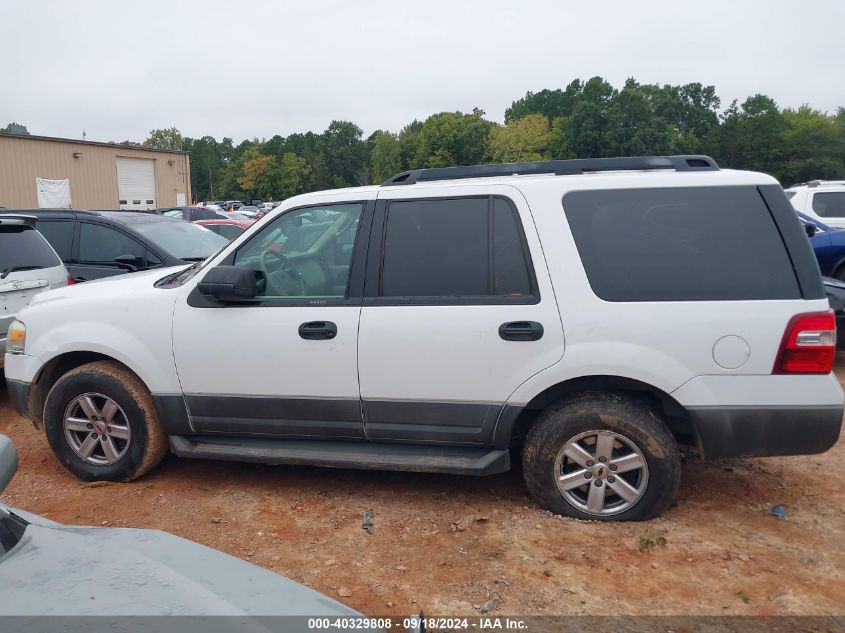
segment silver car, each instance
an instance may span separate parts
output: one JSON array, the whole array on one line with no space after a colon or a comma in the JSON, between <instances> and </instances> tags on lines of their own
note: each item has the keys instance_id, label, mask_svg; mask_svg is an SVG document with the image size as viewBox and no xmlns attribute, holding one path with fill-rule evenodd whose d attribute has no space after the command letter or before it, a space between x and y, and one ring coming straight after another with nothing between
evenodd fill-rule
<instances>
[{"instance_id":1,"label":"silver car","mask_svg":"<svg viewBox=\"0 0 845 633\"><path fill-rule=\"evenodd\" d=\"M46 625L43 616L63 616L51 619L64 630L75 621L68 616L155 616L164 615L217 616L225 615L242 617L221 620L213 630L307 630L307 620L315 618L360 618L358 613L328 597L284 577L216 550L161 531L146 529L66 526L0 503L0 619L3 632L16 621L22 623L20 616L42 618L40 626ZM6 487L17 469L17 452L10 439L0 433L0 493ZM277 620L278 626L244 626L243 616L287 616Z\"/></svg>"}]
</instances>

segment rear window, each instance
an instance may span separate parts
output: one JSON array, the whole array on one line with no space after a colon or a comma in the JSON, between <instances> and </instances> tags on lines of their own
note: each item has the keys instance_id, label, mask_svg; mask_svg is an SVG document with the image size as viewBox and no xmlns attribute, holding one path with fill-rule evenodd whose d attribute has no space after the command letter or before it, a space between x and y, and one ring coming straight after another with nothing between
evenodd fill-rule
<instances>
[{"instance_id":1,"label":"rear window","mask_svg":"<svg viewBox=\"0 0 845 633\"><path fill-rule=\"evenodd\" d=\"M821 217L845 217L845 191L841 192L832 192L816 193L813 195L812 206L813 210Z\"/></svg>"},{"instance_id":2,"label":"rear window","mask_svg":"<svg viewBox=\"0 0 845 633\"><path fill-rule=\"evenodd\" d=\"M29 227L17 226L5 226L0 229L0 276L16 271L31 270L56 267L61 263L55 253L41 234Z\"/></svg>"},{"instance_id":3,"label":"rear window","mask_svg":"<svg viewBox=\"0 0 845 633\"><path fill-rule=\"evenodd\" d=\"M789 257L769 210L755 187L699 187L684 188L634 189L569 192L563 199L564 210L593 291L603 300L618 302L651 301L759 300L800 299L801 294Z\"/></svg>"}]
</instances>

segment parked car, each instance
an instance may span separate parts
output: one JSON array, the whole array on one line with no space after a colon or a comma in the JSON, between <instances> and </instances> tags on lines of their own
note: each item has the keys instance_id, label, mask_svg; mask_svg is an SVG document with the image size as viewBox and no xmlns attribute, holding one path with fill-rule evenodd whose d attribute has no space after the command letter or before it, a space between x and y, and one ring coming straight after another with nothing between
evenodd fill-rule
<instances>
[{"instance_id":1,"label":"parked car","mask_svg":"<svg viewBox=\"0 0 845 633\"><path fill-rule=\"evenodd\" d=\"M225 217L225 212L218 212L207 208L191 206L183 206L181 207L176 207L158 208L155 212L165 216L178 218L192 222L199 220L207 220Z\"/></svg>"},{"instance_id":2,"label":"parked car","mask_svg":"<svg viewBox=\"0 0 845 633\"><path fill-rule=\"evenodd\" d=\"M181 220L152 213L124 211L38 210L17 211L37 218L39 230L55 250L76 281L85 281L130 272L176 266L203 260L226 244L226 239L199 226Z\"/></svg>"},{"instance_id":3,"label":"parked car","mask_svg":"<svg viewBox=\"0 0 845 633\"><path fill-rule=\"evenodd\" d=\"M831 181L816 180L806 183L802 183L786 189L786 194L795 209L815 220L837 228L845 228L845 181Z\"/></svg>"},{"instance_id":4,"label":"parked car","mask_svg":"<svg viewBox=\"0 0 845 633\"><path fill-rule=\"evenodd\" d=\"M307 630L305 618L324 617L364 618L360 614L329 597L282 576L219 551L162 531L147 529L66 526L0 502L0 613L5 618L13 616L38 616L47 630L64 630L68 623L56 620L55 627L49 626L48 616L187 616L237 615L228 628L222 620L214 630L252 630L245 618L259 616L301 616L304 622L288 621L286 628ZM9 437L0 434L0 493L8 484L17 469L17 453Z\"/></svg>"},{"instance_id":5,"label":"parked car","mask_svg":"<svg viewBox=\"0 0 845 633\"><path fill-rule=\"evenodd\" d=\"M845 280L845 230L830 226L799 211L797 214L807 233L822 275L832 277L841 280Z\"/></svg>"},{"instance_id":6,"label":"parked car","mask_svg":"<svg viewBox=\"0 0 845 633\"><path fill-rule=\"evenodd\" d=\"M237 213L238 213L249 218L255 218L259 209L255 206L251 206L245 205L237 208Z\"/></svg>"},{"instance_id":7,"label":"parked car","mask_svg":"<svg viewBox=\"0 0 845 633\"><path fill-rule=\"evenodd\" d=\"M225 208L228 213L229 212L237 211L240 207L244 206L244 203L240 201L225 201Z\"/></svg>"},{"instance_id":8,"label":"parked car","mask_svg":"<svg viewBox=\"0 0 845 633\"><path fill-rule=\"evenodd\" d=\"M257 226L202 263L163 276L161 270L50 293L50 301L36 297L15 323L22 342L5 360L11 404L43 430L60 463L83 480L131 481L152 469L169 450L181 457L483 475L507 471L518 449L528 490L539 505L554 513L594 520L645 520L670 507L680 486L680 445L695 447L705 458L813 454L835 445L842 425L843 391L832 373L836 327L808 239L780 185L769 175L721 169L705 155L560 161L415 170L396 175L383 185L311 193L286 200Z\"/></svg>"},{"instance_id":9,"label":"parked car","mask_svg":"<svg viewBox=\"0 0 845 633\"><path fill-rule=\"evenodd\" d=\"M219 219L214 219L210 220L200 220L195 223L215 233L224 237L230 241L238 237L255 222L248 219L240 221Z\"/></svg>"},{"instance_id":10,"label":"parked car","mask_svg":"<svg viewBox=\"0 0 845 633\"><path fill-rule=\"evenodd\" d=\"M34 296L44 291L72 284L73 280L53 249L36 228L36 219L32 216L0 216L0 354L5 355L7 336L10 326L20 310L27 306ZM0 368L4 368L4 358L0 356ZM12 332L12 344L16 343Z\"/></svg>"}]
</instances>

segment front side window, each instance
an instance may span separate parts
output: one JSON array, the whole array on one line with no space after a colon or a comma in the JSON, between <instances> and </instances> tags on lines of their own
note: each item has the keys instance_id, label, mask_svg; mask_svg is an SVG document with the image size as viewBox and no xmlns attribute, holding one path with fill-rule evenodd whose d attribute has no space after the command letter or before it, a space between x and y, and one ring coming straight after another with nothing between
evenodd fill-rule
<instances>
[{"instance_id":1,"label":"front side window","mask_svg":"<svg viewBox=\"0 0 845 633\"><path fill-rule=\"evenodd\" d=\"M517 213L508 201L502 198L483 197L455 199L435 199L392 202L388 204L380 294L384 297L504 297L521 298L532 294L532 283L528 258Z\"/></svg>"},{"instance_id":2,"label":"front side window","mask_svg":"<svg viewBox=\"0 0 845 633\"><path fill-rule=\"evenodd\" d=\"M813 210L821 217L845 217L845 191L841 192L822 192L813 194L812 206Z\"/></svg>"},{"instance_id":3,"label":"front side window","mask_svg":"<svg viewBox=\"0 0 845 633\"><path fill-rule=\"evenodd\" d=\"M354 245L363 207L359 202L292 210L273 220L237 251L233 265L247 267L259 272L259 299L312 298L345 298Z\"/></svg>"},{"instance_id":4,"label":"front side window","mask_svg":"<svg viewBox=\"0 0 845 633\"><path fill-rule=\"evenodd\" d=\"M119 231L108 226L88 223L82 223L80 229L79 260L83 263L116 265L115 260L120 257L127 256L134 256L138 266L142 265L145 249L140 243Z\"/></svg>"}]
</instances>

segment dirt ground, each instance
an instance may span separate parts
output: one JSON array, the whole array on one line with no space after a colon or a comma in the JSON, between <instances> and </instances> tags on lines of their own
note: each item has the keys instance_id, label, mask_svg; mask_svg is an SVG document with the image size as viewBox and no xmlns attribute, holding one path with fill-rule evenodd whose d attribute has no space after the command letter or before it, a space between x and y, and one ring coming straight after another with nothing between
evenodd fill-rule
<instances>
[{"instance_id":1,"label":"dirt ground","mask_svg":"<svg viewBox=\"0 0 845 633\"><path fill-rule=\"evenodd\" d=\"M10 409L4 386L0 388L0 432L12 436L22 459L16 478L2 496L5 502L67 524L157 528L192 539L285 575L329 595L368 615L406 615L423 609L427 614L477 616L483 606L493 607L492 615L579 614L606 615L823 615L845 613L845 437L829 452L820 456L703 462L692 458L685 463L679 501L663 517L646 523L610 524L562 519L539 509L528 497L518 470L486 478L254 465L169 458L149 475L131 484L83 484L63 469L54 458L43 436ZM373 510L374 534L362 530L362 515ZM770 511L776 503L786 507L787 518L776 519ZM845 382L845 360L839 359L838 376Z\"/></svg>"}]
</instances>

